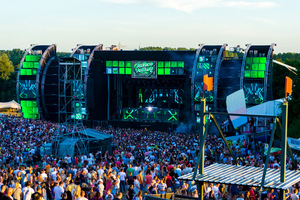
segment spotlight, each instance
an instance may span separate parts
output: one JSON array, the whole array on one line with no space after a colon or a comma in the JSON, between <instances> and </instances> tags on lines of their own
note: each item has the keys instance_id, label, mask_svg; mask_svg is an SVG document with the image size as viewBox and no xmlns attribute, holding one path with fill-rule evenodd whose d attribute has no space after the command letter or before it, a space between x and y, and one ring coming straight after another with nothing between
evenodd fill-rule
<instances>
[{"instance_id":1,"label":"spotlight","mask_svg":"<svg viewBox=\"0 0 300 200\"><path fill-rule=\"evenodd\" d=\"M147 109L150 113L153 109L153 107L149 106L148 108L147 106Z\"/></svg>"}]
</instances>

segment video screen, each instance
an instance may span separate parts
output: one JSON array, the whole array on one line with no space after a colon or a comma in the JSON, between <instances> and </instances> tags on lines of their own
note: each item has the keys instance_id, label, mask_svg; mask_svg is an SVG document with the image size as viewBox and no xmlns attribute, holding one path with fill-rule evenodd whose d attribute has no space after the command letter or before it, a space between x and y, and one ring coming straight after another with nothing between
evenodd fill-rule
<instances>
[{"instance_id":1,"label":"video screen","mask_svg":"<svg viewBox=\"0 0 300 200\"><path fill-rule=\"evenodd\" d=\"M36 98L36 81L34 80L20 80L19 83L19 97L22 98Z\"/></svg>"}]
</instances>

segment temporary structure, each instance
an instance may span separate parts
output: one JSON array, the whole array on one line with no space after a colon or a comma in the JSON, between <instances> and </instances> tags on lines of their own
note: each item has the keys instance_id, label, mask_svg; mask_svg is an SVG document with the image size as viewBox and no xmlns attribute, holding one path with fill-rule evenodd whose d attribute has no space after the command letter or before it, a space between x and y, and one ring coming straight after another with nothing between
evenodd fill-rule
<instances>
[{"instance_id":1,"label":"temporary structure","mask_svg":"<svg viewBox=\"0 0 300 200\"><path fill-rule=\"evenodd\" d=\"M17 103L17 102L13 100L9 102L0 102L0 113L5 115L19 117L23 114L20 112L21 108L20 104Z\"/></svg>"},{"instance_id":2,"label":"temporary structure","mask_svg":"<svg viewBox=\"0 0 300 200\"><path fill-rule=\"evenodd\" d=\"M17 110L21 109L20 103L19 105L16 101L12 100L13 101L5 102L0 102L0 109L8 109L12 108L15 109L19 109Z\"/></svg>"}]
</instances>

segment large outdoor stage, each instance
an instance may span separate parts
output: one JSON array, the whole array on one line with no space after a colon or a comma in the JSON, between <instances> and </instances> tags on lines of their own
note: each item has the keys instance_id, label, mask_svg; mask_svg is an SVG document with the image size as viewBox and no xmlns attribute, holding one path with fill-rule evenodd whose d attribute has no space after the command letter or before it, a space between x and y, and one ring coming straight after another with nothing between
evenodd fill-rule
<instances>
[{"instance_id":1,"label":"large outdoor stage","mask_svg":"<svg viewBox=\"0 0 300 200\"><path fill-rule=\"evenodd\" d=\"M208 111L219 112L226 112L225 99L229 94L243 88L245 92L245 99L248 106L256 105L272 99L272 58L274 45L247 45L245 49L236 48L230 49L225 45L200 45L196 51L102 51L102 45L94 45L88 46L78 45L70 56L75 59L60 58L56 56L56 45L31 46L26 52L20 64L17 87L18 99L21 105L24 118L44 119L54 121L60 121L58 113L62 113L64 118L83 120L88 124L102 123L129 126L134 125L140 127L154 128L154 124L161 124L161 128L166 130L176 127L179 123L194 124L200 121L199 115L202 92L203 75L208 74L209 77L214 77L213 90L205 93Z\"/></svg>"}]
</instances>

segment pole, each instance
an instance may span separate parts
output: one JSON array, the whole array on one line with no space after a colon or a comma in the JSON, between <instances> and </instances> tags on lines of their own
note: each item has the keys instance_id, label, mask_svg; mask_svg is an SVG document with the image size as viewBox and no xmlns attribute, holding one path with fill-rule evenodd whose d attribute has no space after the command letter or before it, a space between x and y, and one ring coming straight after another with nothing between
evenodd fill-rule
<instances>
[{"instance_id":1,"label":"pole","mask_svg":"<svg viewBox=\"0 0 300 200\"><path fill-rule=\"evenodd\" d=\"M272 131L271 136L269 143L269 145L266 157L265 164L264 168L263 173L261 184L260 193L261 193L265 183L265 179L267 168L268 163L269 161L270 153L274 138L276 128L276 124L277 118L275 118L274 121L274 126Z\"/></svg>"},{"instance_id":2,"label":"pole","mask_svg":"<svg viewBox=\"0 0 300 200\"><path fill-rule=\"evenodd\" d=\"M204 115L206 108L206 100L207 99L203 98L201 100L201 105L200 120L201 118L200 127L200 134L204 139L205 140L204 136L205 132L205 115ZM205 156L205 141L204 141L203 142L203 146L201 150L202 152L201 156L200 154L198 155L202 157L201 158L199 169L199 174L204 174L204 162ZM199 200L203 200L204 198L204 193L203 182L201 182L199 186L200 186L199 191L200 193Z\"/></svg>"},{"instance_id":3,"label":"pole","mask_svg":"<svg viewBox=\"0 0 300 200\"><path fill-rule=\"evenodd\" d=\"M107 78L108 90L107 96L108 94L107 99L107 121L109 121L110 107L109 109L110 105L110 77L108 74Z\"/></svg>"},{"instance_id":4,"label":"pole","mask_svg":"<svg viewBox=\"0 0 300 200\"><path fill-rule=\"evenodd\" d=\"M200 140L199 145L200 149L197 162L195 166L195 168L192 180L195 180L198 170L198 168L202 158L203 150L205 148L202 148L206 146L204 145L207 134L208 127L210 123L208 123L210 122L206 123L205 128L204 135L200 137Z\"/></svg>"},{"instance_id":5,"label":"pole","mask_svg":"<svg viewBox=\"0 0 300 200\"><path fill-rule=\"evenodd\" d=\"M218 131L220 134L222 138L222 140L223 140L231 155L234 160L235 163L236 161L236 157L233 153L223 133L216 120L214 116L212 115L210 115L215 125L218 130Z\"/></svg>"},{"instance_id":6,"label":"pole","mask_svg":"<svg viewBox=\"0 0 300 200\"><path fill-rule=\"evenodd\" d=\"M296 168L297 170L297 164L295 159L293 155L293 153L288 143L287 144L287 152L292 160L293 166L294 171ZM282 130L282 125L279 120L278 118L278 123L281 130Z\"/></svg>"},{"instance_id":7,"label":"pole","mask_svg":"<svg viewBox=\"0 0 300 200\"><path fill-rule=\"evenodd\" d=\"M286 168L286 163L287 145L287 132L288 114L288 102L284 102L283 104L282 111L282 124L281 141L281 161L280 163L281 167L280 180L281 182L285 182ZM280 190L280 199L285 199L285 190Z\"/></svg>"}]
</instances>

